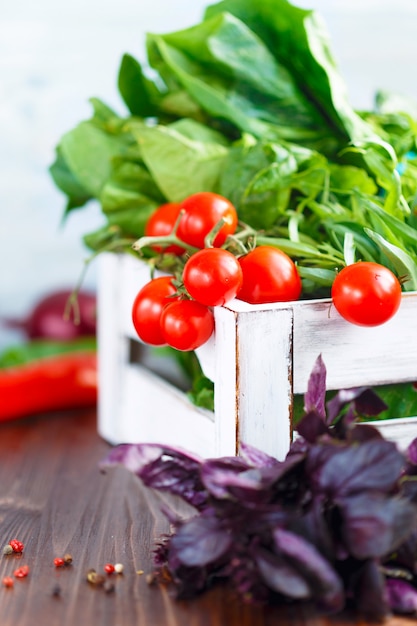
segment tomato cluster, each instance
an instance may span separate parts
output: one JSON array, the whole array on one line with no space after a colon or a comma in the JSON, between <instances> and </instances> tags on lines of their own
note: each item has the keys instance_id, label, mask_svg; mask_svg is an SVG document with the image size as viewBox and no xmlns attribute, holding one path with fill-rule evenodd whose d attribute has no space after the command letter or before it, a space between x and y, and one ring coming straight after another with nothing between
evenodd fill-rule
<instances>
[{"instance_id":1,"label":"tomato cluster","mask_svg":"<svg viewBox=\"0 0 417 626\"><path fill-rule=\"evenodd\" d=\"M253 304L294 301L301 297L302 283L296 264L287 254L273 246L261 245L248 250L242 246L231 252L228 243L234 239L238 223L236 208L225 198L212 192L200 192L188 197L181 203L167 203L159 207L149 219L145 229L146 244L159 254L169 254L179 258L179 270L174 274L153 279L140 290L133 303L132 316L136 332L142 341L155 346L168 345L182 351L195 350L209 339L214 329L214 318L212 307L224 305L234 298ZM376 263L358 262L347 266L336 275L331 292L333 303L339 314L351 323L368 326L382 324L393 316L399 307L401 296L401 284L389 269Z\"/></svg>"},{"instance_id":2,"label":"tomato cluster","mask_svg":"<svg viewBox=\"0 0 417 626\"><path fill-rule=\"evenodd\" d=\"M182 351L195 350L209 339L214 329L214 316L211 307L224 303L235 296L242 283L242 273L239 263L233 254L219 247L224 243L227 237L235 232L238 220L234 206L225 197L209 192L200 192L188 197L181 203L166 203L157 209L146 224L145 235L156 239L151 247L156 251L181 256L191 247L200 249L185 262L182 279L185 295L177 291L175 276L166 276L154 279L145 285L136 296L132 309L132 319L136 332L142 341L155 346L167 345ZM174 230L177 244L168 241ZM177 242L187 244L185 249Z\"/></svg>"},{"instance_id":3,"label":"tomato cluster","mask_svg":"<svg viewBox=\"0 0 417 626\"><path fill-rule=\"evenodd\" d=\"M152 280L141 289L135 298L132 309L132 318L135 329L140 339L146 343L155 346L167 345L182 351L189 351L194 350L206 342L210 337L214 329L214 317L210 309L197 301L186 299L182 299L176 295L176 289L173 284L174 276L163 276Z\"/></svg>"},{"instance_id":4,"label":"tomato cluster","mask_svg":"<svg viewBox=\"0 0 417 626\"><path fill-rule=\"evenodd\" d=\"M235 297L250 303L262 303L297 299L301 292L301 280L295 264L286 254L274 247L260 246L239 256L222 247L228 237L234 235L238 224L236 208L223 196L210 192L200 192L188 197L181 203L167 203L159 207L146 223L145 234L148 243L155 252L174 255L183 258L180 276L164 276L152 280L142 288L135 298L132 310L132 317L135 329L141 340L155 346L168 345L182 351L194 350L208 340L214 330L214 319L212 307L223 305Z\"/></svg>"},{"instance_id":5,"label":"tomato cluster","mask_svg":"<svg viewBox=\"0 0 417 626\"><path fill-rule=\"evenodd\" d=\"M218 247L224 243L228 235L233 234L237 227L238 219L236 210L229 200L218 194L210 192L199 192L188 197L181 203L168 203L161 206L150 216L145 228L145 235L151 237L159 237L171 234L176 227L176 237L184 243L197 248L205 248L207 236L219 225L219 230L214 235L212 245ZM180 246L174 245L163 246L159 243L152 246L156 252L169 252L176 255L182 255L185 249Z\"/></svg>"}]
</instances>

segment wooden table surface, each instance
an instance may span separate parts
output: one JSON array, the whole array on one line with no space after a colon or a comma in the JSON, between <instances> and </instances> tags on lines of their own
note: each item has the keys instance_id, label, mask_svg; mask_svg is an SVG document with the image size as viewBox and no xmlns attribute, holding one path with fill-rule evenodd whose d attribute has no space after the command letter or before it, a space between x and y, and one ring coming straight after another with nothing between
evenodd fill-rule
<instances>
[{"instance_id":1,"label":"wooden table surface","mask_svg":"<svg viewBox=\"0 0 417 626\"><path fill-rule=\"evenodd\" d=\"M15 579L13 588L0 587L0 626L251 626L353 626L362 626L366 623L345 617L329 619L315 614L307 608L293 607L255 607L242 604L224 587L217 588L193 601L179 602L171 598L166 588L147 584L146 575L153 571L151 554L155 538L167 530L167 523L160 512L161 496L143 488L138 479L123 468L115 468L101 474L97 464L108 453L109 445L96 434L96 417L94 412L78 412L44 416L0 425L0 525L2 546L14 537L25 543L23 555L0 556L0 580L9 575L20 565L28 565L31 571L26 579ZM113 591L87 583L87 572L91 567L100 572L106 562L121 562L124 566L124 574L107 578L114 583ZM71 552L74 564L56 569L53 559ZM386 619L385 626L411 626L416 621L402 618Z\"/></svg>"}]
</instances>

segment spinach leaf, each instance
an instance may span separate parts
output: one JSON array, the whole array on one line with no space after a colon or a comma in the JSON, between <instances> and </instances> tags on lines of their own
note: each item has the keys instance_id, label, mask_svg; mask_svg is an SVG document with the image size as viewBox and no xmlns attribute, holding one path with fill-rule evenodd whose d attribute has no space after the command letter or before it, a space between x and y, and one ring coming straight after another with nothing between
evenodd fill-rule
<instances>
[{"instance_id":1,"label":"spinach leaf","mask_svg":"<svg viewBox=\"0 0 417 626\"><path fill-rule=\"evenodd\" d=\"M123 135L112 135L105 132L89 121L82 122L61 138L60 149L64 159L73 174L90 196L99 197L101 191L111 172L111 163L113 158L123 153L127 147Z\"/></svg>"},{"instance_id":2,"label":"spinach leaf","mask_svg":"<svg viewBox=\"0 0 417 626\"><path fill-rule=\"evenodd\" d=\"M157 87L152 81L145 77L141 64L129 54L124 54L120 65L118 79L118 87L120 94L132 115L142 117L148 117L154 115L155 111L155 104L161 96Z\"/></svg>"},{"instance_id":3,"label":"spinach leaf","mask_svg":"<svg viewBox=\"0 0 417 626\"><path fill-rule=\"evenodd\" d=\"M220 13L229 12L242 21L264 42L276 59L281 60L289 71L300 91L308 101L315 103L317 110L327 121L328 126L341 140L348 138L354 141L364 140L374 134L350 105L345 84L339 72L331 50L329 37L326 28L319 15L314 11L302 9L292 5L286 0L224 0L207 8L204 18L209 19Z\"/></svg>"},{"instance_id":4,"label":"spinach leaf","mask_svg":"<svg viewBox=\"0 0 417 626\"><path fill-rule=\"evenodd\" d=\"M227 13L222 13L191 28L162 36L148 36L148 48L150 52L150 61L165 75L171 71L175 78L205 110L215 117L225 117L244 131L260 136L265 133L275 136L280 135L291 138L293 126L297 137L304 132L307 139L310 133L314 134L320 124L320 116L310 102L299 90L288 70L276 60L264 44L244 23ZM259 120L272 123L273 128Z\"/></svg>"},{"instance_id":5,"label":"spinach leaf","mask_svg":"<svg viewBox=\"0 0 417 626\"><path fill-rule=\"evenodd\" d=\"M216 188L219 176L227 153L227 149L222 138L220 143L218 133L207 128L192 120L185 120L166 126L148 126L137 123L131 123L131 130L139 144L144 161L161 191L168 200L174 202L182 201L186 196L199 191L212 190Z\"/></svg>"},{"instance_id":6,"label":"spinach leaf","mask_svg":"<svg viewBox=\"0 0 417 626\"><path fill-rule=\"evenodd\" d=\"M60 146L57 146L56 151L56 158L54 163L50 166L49 171L57 187L67 195L67 202L64 217L72 210L83 206L92 198L91 194L83 187L68 165L63 155Z\"/></svg>"}]
</instances>

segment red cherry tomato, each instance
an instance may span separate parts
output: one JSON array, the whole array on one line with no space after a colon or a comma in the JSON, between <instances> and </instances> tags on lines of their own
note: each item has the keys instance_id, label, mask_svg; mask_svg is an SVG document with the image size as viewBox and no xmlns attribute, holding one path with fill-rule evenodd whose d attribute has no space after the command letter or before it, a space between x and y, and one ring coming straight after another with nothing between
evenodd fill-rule
<instances>
[{"instance_id":1,"label":"red cherry tomato","mask_svg":"<svg viewBox=\"0 0 417 626\"><path fill-rule=\"evenodd\" d=\"M252 304L258 304L274 302L283 302L297 300L300 296L302 287L301 280L296 266L290 257L279 249L269 246L259 246L239 259L243 275L243 284L237 295L239 299Z\"/></svg>"},{"instance_id":2,"label":"red cherry tomato","mask_svg":"<svg viewBox=\"0 0 417 626\"><path fill-rule=\"evenodd\" d=\"M177 300L165 307L161 316L161 329L166 343L170 346L180 351L191 351L196 349L205 343L210 337L214 329L214 317L212 311L207 307L198 302L191 300Z\"/></svg>"},{"instance_id":3,"label":"red cherry tomato","mask_svg":"<svg viewBox=\"0 0 417 626\"><path fill-rule=\"evenodd\" d=\"M189 294L197 301L208 306L212 306L223 305L227 302L235 297L241 286L243 277L241 268L239 263L235 256L226 250L219 248L205 248L192 255L185 264L183 271L183 282Z\"/></svg>"},{"instance_id":4,"label":"red cherry tomato","mask_svg":"<svg viewBox=\"0 0 417 626\"><path fill-rule=\"evenodd\" d=\"M171 297L176 293L176 289L172 283L173 276L163 276L152 280L141 289L135 298L132 309L132 321L139 338L144 342L153 345L167 345L160 328L160 320L162 312L165 306L173 301Z\"/></svg>"},{"instance_id":5,"label":"red cherry tomato","mask_svg":"<svg viewBox=\"0 0 417 626\"><path fill-rule=\"evenodd\" d=\"M145 226L145 236L165 236L171 234L181 209L181 205L178 203L166 203L157 208L148 220ZM164 246L155 244L156 245L151 246L153 250L159 253L164 252L173 254L177 256L181 256L185 250L177 245L169 245L165 247Z\"/></svg>"},{"instance_id":6,"label":"red cherry tomato","mask_svg":"<svg viewBox=\"0 0 417 626\"><path fill-rule=\"evenodd\" d=\"M205 238L213 228L222 219L226 221L214 239L213 246L220 247L225 241L227 236L234 233L236 229L238 221L237 213L235 208L227 199L220 195L210 192L202 192L191 195L182 202L181 207L184 211L184 214L180 221L177 232L178 238L192 246L199 248L205 248Z\"/></svg>"},{"instance_id":7,"label":"red cherry tomato","mask_svg":"<svg viewBox=\"0 0 417 626\"><path fill-rule=\"evenodd\" d=\"M334 305L337 310L342 317L353 324L365 326L374 326L382 324L389 320L398 310L401 300L401 284L393 273L387 267L371 262L358 262L347 266L338 273L333 283L331 293Z\"/></svg>"}]
</instances>

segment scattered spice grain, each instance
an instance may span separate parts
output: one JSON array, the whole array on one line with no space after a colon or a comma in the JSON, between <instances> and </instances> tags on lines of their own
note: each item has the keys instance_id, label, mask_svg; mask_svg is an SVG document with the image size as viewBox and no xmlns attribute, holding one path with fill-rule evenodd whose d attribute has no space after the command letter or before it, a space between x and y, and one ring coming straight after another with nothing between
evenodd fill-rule
<instances>
[{"instance_id":1,"label":"scattered spice grain","mask_svg":"<svg viewBox=\"0 0 417 626\"><path fill-rule=\"evenodd\" d=\"M25 565L21 566L14 571L14 576L17 578L24 578L28 576L29 572L29 567L28 565Z\"/></svg>"},{"instance_id":2,"label":"scattered spice grain","mask_svg":"<svg viewBox=\"0 0 417 626\"><path fill-rule=\"evenodd\" d=\"M10 545L14 553L22 553L24 549L24 544L20 541L16 539L13 539L9 541L9 545Z\"/></svg>"}]
</instances>

